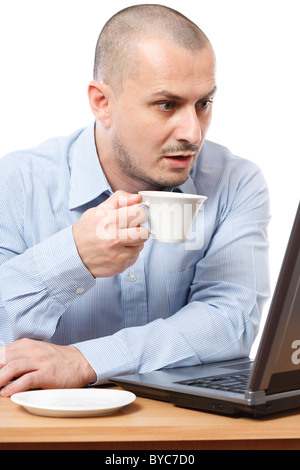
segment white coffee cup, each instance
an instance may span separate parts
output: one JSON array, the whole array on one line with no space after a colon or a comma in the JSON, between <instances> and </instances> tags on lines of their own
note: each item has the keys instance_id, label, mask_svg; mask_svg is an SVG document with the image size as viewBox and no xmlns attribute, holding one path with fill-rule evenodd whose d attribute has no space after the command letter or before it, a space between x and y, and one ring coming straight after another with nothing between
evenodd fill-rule
<instances>
[{"instance_id":1,"label":"white coffee cup","mask_svg":"<svg viewBox=\"0 0 300 470\"><path fill-rule=\"evenodd\" d=\"M150 230L152 239L157 241L171 243L186 243L194 220L197 213L201 206L207 198L204 196L174 192L156 191L140 191L139 194L143 196L143 201L138 205L147 207Z\"/></svg>"}]
</instances>

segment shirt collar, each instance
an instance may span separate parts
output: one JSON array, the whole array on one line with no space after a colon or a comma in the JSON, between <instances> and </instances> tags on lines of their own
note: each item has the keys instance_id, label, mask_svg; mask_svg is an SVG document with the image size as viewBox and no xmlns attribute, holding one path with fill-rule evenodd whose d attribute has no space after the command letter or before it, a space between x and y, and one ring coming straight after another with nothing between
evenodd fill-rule
<instances>
[{"instance_id":1,"label":"shirt collar","mask_svg":"<svg viewBox=\"0 0 300 470\"><path fill-rule=\"evenodd\" d=\"M95 122L82 131L77 138L72 147L70 160L71 172L69 202L69 207L71 210L81 206L95 199L105 192L112 193L112 190L107 180L100 164L96 148L94 130Z\"/></svg>"},{"instance_id":2,"label":"shirt collar","mask_svg":"<svg viewBox=\"0 0 300 470\"><path fill-rule=\"evenodd\" d=\"M188 194L197 194L197 190L196 189L192 178L191 175L190 175L186 182L176 188L180 192Z\"/></svg>"}]
</instances>

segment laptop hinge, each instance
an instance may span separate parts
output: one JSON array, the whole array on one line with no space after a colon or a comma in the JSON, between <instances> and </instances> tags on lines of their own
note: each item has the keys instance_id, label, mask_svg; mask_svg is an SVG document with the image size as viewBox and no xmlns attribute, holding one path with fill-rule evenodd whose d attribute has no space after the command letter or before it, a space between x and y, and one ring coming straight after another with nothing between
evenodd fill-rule
<instances>
[{"instance_id":1,"label":"laptop hinge","mask_svg":"<svg viewBox=\"0 0 300 470\"><path fill-rule=\"evenodd\" d=\"M244 396L246 397L244 398L248 401L248 405L251 406L258 405L266 403L266 394L264 390L260 390L262 391L246 391Z\"/></svg>"}]
</instances>

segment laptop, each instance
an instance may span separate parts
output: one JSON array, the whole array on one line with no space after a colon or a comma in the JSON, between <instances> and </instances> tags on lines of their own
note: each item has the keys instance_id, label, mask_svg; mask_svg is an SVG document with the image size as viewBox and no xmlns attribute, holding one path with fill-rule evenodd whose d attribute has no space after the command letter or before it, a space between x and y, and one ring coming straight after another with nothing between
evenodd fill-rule
<instances>
[{"instance_id":1,"label":"laptop","mask_svg":"<svg viewBox=\"0 0 300 470\"><path fill-rule=\"evenodd\" d=\"M228 415L247 414L254 417L266 415L276 412L300 407L300 246L300 202L291 233L258 349L254 362L248 358L194 366L160 370L148 373L119 376L111 378L112 382L127 390L134 392L138 396L170 402L177 406Z\"/></svg>"}]
</instances>

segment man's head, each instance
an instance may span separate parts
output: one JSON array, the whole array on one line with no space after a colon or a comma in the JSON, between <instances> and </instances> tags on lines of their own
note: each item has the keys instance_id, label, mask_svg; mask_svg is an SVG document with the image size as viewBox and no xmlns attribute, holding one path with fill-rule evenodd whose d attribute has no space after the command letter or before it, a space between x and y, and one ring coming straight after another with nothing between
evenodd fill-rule
<instances>
[{"instance_id":1,"label":"man's head","mask_svg":"<svg viewBox=\"0 0 300 470\"><path fill-rule=\"evenodd\" d=\"M103 169L113 189L122 189L133 192L143 189L157 189L168 188L182 184L187 179L203 143L211 118L211 101L216 90L215 73L215 58L211 45L202 31L192 22L180 14L166 7L155 5L140 5L123 10L108 21L100 35L97 45L94 72L94 79L89 88L89 95L91 107L97 119L96 134L97 149Z\"/></svg>"},{"instance_id":2,"label":"man's head","mask_svg":"<svg viewBox=\"0 0 300 470\"><path fill-rule=\"evenodd\" d=\"M113 88L115 93L121 92L124 83L128 77L133 77L138 71L138 65L136 55L136 48L140 42L146 39L156 39L172 43L193 53L197 53L201 49L210 43L204 33L191 21L180 13L170 8L164 6L147 4L145 5L139 5L127 8L114 15L106 24L102 30L97 43L95 55L94 70L94 79L100 82L104 82L110 84Z\"/></svg>"}]
</instances>

